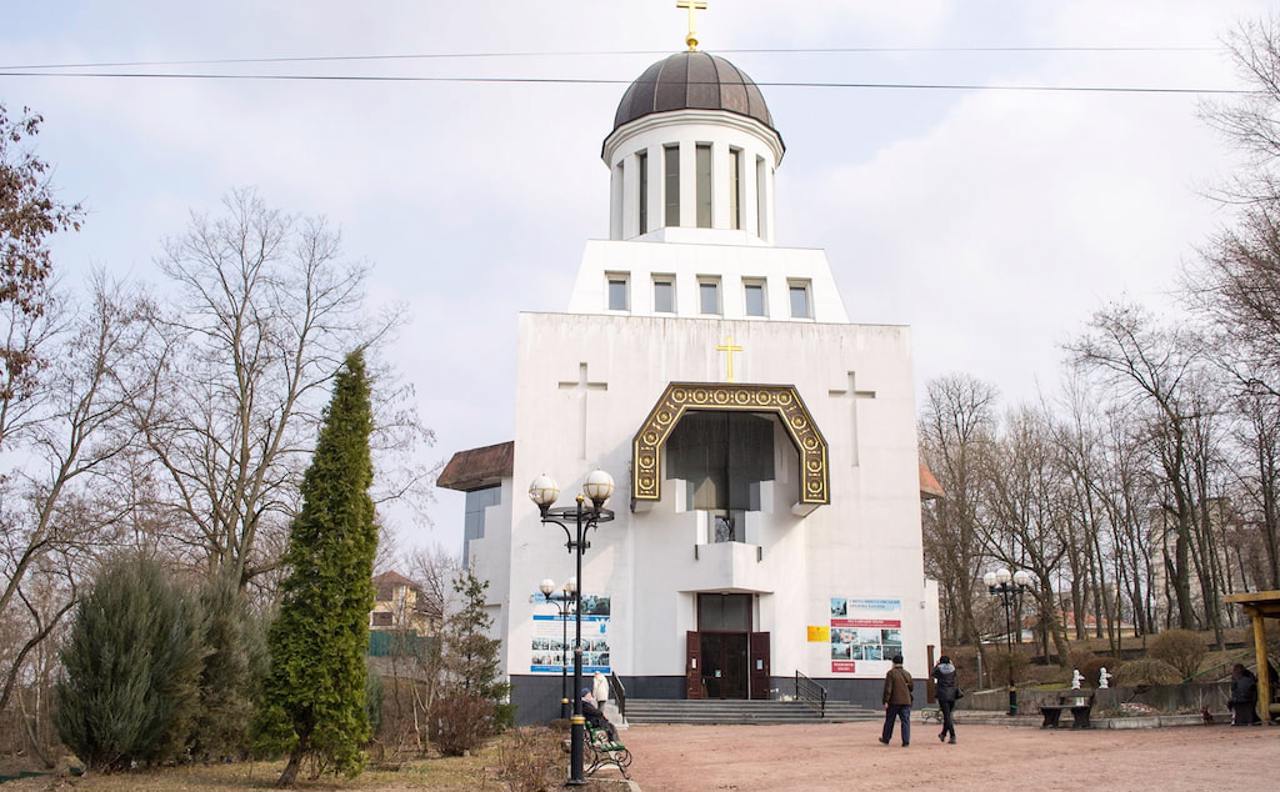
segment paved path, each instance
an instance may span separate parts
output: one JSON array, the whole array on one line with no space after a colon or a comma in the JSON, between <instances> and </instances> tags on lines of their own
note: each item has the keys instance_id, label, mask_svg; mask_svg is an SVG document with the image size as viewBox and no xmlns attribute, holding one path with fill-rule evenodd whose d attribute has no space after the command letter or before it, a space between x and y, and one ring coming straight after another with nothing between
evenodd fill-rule
<instances>
[{"instance_id":1,"label":"paved path","mask_svg":"<svg viewBox=\"0 0 1280 792\"><path fill-rule=\"evenodd\" d=\"M646 792L801 792L902 790L931 788L946 792L985 792L1004 783L993 784L993 779L1005 779L1014 789L1088 789L1145 792L1202 792L1215 789L1265 789L1280 772L1280 727L1193 727L1132 731L1045 731L997 726L960 726L958 746L939 744L934 724L913 724L913 743L908 749L878 744L879 724L858 723L772 726L634 726L623 735L635 758L631 774Z\"/></svg>"}]
</instances>

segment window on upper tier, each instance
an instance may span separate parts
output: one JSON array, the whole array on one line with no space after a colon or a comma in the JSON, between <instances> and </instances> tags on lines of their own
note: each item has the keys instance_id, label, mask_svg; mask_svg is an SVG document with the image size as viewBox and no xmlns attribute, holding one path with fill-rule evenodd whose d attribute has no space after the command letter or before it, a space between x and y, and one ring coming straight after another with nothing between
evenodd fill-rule
<instances>
[{"instance_id":1,"label":"window on upper tier","mask_svg":"<svg viewBox=\"0 0 1280 792\"><path fill-rule=\"evenodd\" d=\"M696 144L696 204L697 208L696 225L700 228L712 228L712 148L710 144Z\"/></svg>"},{"instance_id":2,"label":"window on upper tier","mask_svg":"<svg viewBox=\"0 0 1280 792\"><path fill-rule=\"evenodd\" d=\"M624 274L609 274L607 278L608 300L608 308L612 311L626 311L630 310L629 301L629 278Z\"/></svg>"},{"instance_id":3,"label":"window on upper tier","mask_svg":"<svg viewBox=\"0 0 1280 792\"><path fill-rule=\"evenodd\" d=\"M791 314L792 318L813 318L810 295L810 285L808 281L790 281L789 286L789 291Z\"/></svg>"},{"instance_id":4,"label":"window on upper tier","mask_svg":"<svg viewBox=\"0 0 1280 792\"><path fill-rule=\"evenodd\" d=\"M718 279L701 279L699 285L700 314L717 315L721 314L720 291L720 284Z\"/></svg>"},{"instance_id":5,"label":"window on upper tier","mask_svg":"<svg viewBox=\"0 0 1280 792\"><path fill-rule=\"evenodd\" d=\"M674 276L660 276L654 275L654 313L675 313L675 285Z\"/></svg>"},{"instance_id":6,"label":"window on upper tier","mask_svg":"<svg viewBox=\"0 0 1280 792\"><path fill-rule=\"evenodd\" d=\"M664 203L665 213L664 224L668 227L676 227L680 225L680 157L678 144L664 147Z\"/></svg>"},{"instance_id":7,"label":"window on upper tier","mask_svg":"<svg viewBox=\"0 0 1280 792\"><path fill-rule=\"evenodd\" d=\"M638 209L638 226L639 234L644 234L648 232L648 173L647 152L641 152L637 153L637 176L639 184Z\"/></svg>"},{"instance_id":8,"label":"window on upper tier","mask_svg":"<svg viewBox=\"0 0 1280 792\"><path fill-rule=\"evenodd\" d=\"M729 184L730 218L731 228L737 230L742 228L741 199L741 187L742 149L730 148Z\"/></svg>"},{"instance_id":9,"label":"window on upper tier","mask_svg":"<svg viewBox=\"0 0 1280 792\"><path fill-rule=\"evenodd\" d=\"M744 281L745 314L750 317L767 317L767 312L765 292L765 284L763 280Z\"/></svg>"}]
</instances>

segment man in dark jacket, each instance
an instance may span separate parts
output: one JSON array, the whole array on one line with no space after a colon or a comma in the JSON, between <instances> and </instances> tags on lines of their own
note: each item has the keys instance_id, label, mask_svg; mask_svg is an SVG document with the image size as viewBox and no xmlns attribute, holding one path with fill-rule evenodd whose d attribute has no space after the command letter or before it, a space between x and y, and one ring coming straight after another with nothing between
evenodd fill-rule
<instances>
[{"instance_id":1,"label":"man in dark jacket","mask_svg":"<svg viewBox=\"0 0 1280 792\"><path fill-rule=\"evenodd\" d=\"M1258 697L1257 678L1241 664L1237 663L1233 666L1232 673L1231 699L1228 703L1233 713L1233 726L1249 725L1260 722L1257 716L1257 701Z\"/></svg>"},{"instance_id":2,"label":"man in dark jacket","mask_svg":"<svg viewBox=\"0 0 1280 792\"><path fill-rule=\"evenodd\" d=\"M953 718L953 713L958 696L957 675L956 667L952 664L949 656L943 655L931 674L935 682L936 694L943 720L943 727L939 737L940 741L945 741L949 735L951 745L956 743L956 737Z\"/></svg>"},{"instance_id":3,"label":"man in dark jacket","mask_svg":"<svg viewBox=\"0 0 1280 792\"><path fill-rule=\"evenodd\" d=\"M608 734L610 741L615 743L619 740L616 729L599 708L590 688L583 688L581 692L583 716L589 726L596 729L604 729Z\"/></svg>"},{"instance_id":4,"label":"man in dark jacket","mask_svg":"<svg viewBox=\"0 0 1280 792\"><path fill-rule=\"evenodd\" d=\"M903 747L910 745L910 716L913 699L913 681L911 676L903 667L903 657L896 654L893 658L893 666L886 676L884 685L883 698L886 715L880 743L888 745L892 737L895 719L901 720L901 738Z\"/></svg>"}]
</instances>

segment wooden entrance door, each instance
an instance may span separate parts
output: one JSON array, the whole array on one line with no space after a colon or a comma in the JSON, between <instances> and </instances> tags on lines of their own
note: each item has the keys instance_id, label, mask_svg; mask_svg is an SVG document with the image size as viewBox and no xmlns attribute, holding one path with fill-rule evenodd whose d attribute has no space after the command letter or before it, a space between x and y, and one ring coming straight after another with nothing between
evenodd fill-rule
<instances>
[{"instance_id":1,"label":"wooden entrance door","mask_svg":"<svg viewBox=\"0 0 1280 792\"><path fill-rule=\"evenodd\" d=\"M686 636L686 699L705 699L705 692L703 688L701 676L701 645L699 633L695 631L687 631Z\"/></svg>"},{"instance_id":2,"label":"wooden entrance door","mask_svg":"<svg viewBox=\"0 0 1280 792\"><path fill-rule=\"evenodd\" d=\"M750 636L750 699L769 699L771 690L770 685L771 676L770 667L770 634L766 632L752 632Z\"/></svg>"}]
</instances>

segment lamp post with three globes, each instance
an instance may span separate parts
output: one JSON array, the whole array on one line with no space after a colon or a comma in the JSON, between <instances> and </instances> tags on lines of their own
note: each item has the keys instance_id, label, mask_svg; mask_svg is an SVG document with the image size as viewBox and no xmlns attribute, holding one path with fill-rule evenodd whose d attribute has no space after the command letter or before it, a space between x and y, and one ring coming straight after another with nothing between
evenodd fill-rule
<instances>
[{"instance_id":1,"label":"lamp post with three globes","mask_svg":"<svg viewBox=\"0 0 1280 792\"><path fill-rule=\"evenodd\" d=\"M561 719L566 720L570 718L570 702L567 684L567 627L569 610L572 603L576 603L576 578L570 578L561 589L561 593L552 595L558 589L553 579L547 578L542 581L539 588L546 601L555 605L562 625L562 640L560 646L560 659L562 682Z\"/></svg>"},{"instance_id":2,"label":"lamp post with three globes","mask_svg":"<svg viewBox=\"0 0 1280 792\"><path fill-rule=\"evenodd\" d=\"M1012 574L1007 568L1002 567L984 574L983 581L991 595L1001 597L1006 617L1006 630L1008 677L1008 715L1013 716L1017 714L1017 691L1015 686L1012 641L1013 626L1012 617L1024 594L1030 586L1032 581L1031 575L1024 569Z\"/></svg>"},{"instance_id":3,"label":"lamp post with three globes","mask_svg":"<svg viewBox=\"0 0 1280 792\"><path fill-rule=\"evenodd\" d=\"M586 783L583 770L584 756L585 722L582 712L582 698L577 693L582 683L581 604L582 556L590 544L586 537L587 531L614 519L614 512L603 507L615 489L613 477L605 471L598 469L588 474L583 485L583 492L576 496L574 507L552 507L560 491L555 481L545 474L537 476L529 487L529 498L538 506L542 523L559 525L566 534L566 548L575 555L575 580L577 584L575 616L573 703L571 722L570 773L567 785L580 786Z\"/></svg>"}]
</instances>

